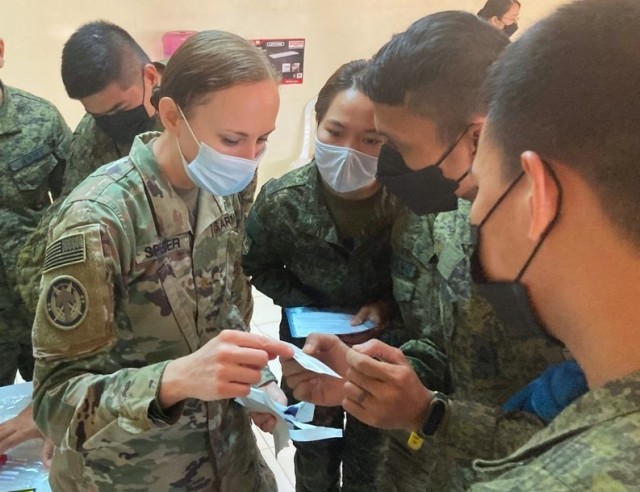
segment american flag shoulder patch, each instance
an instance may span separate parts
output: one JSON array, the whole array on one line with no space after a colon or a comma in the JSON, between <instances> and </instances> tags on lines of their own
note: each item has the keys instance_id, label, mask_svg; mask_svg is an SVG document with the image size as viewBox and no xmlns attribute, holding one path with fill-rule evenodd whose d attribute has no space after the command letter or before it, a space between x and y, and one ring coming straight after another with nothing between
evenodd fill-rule
<instances>
[{"instance_id":1,"label":"american flag shoulder patch","mask_svg":"<svg viewBox=\"0 0 640 492\"><path fill-rule=\"evenodd\" d=\"M47 247L45 254L43 269L43 273L68 265L86 262L86 251L84 233L78 233L57 240Z\"/></svg>"}]
</instances>

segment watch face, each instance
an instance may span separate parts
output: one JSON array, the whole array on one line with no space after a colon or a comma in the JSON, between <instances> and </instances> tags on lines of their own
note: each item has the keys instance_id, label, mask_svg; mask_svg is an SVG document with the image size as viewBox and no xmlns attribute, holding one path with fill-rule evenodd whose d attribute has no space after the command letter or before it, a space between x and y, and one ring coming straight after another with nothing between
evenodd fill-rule
<instances>
[{"instance_id":1,"label":"watch face","mask_svg":"<svg viewBox=\"0 0 640 492\"><path fill-rule=\"evenodd\" d=\"M431 401L430 401L428 410L422 425L421 434L425 436L433 436L438 429L447 411L447 400L445 396L437 392L433 392Z\"/></svg>"}]
</instances>

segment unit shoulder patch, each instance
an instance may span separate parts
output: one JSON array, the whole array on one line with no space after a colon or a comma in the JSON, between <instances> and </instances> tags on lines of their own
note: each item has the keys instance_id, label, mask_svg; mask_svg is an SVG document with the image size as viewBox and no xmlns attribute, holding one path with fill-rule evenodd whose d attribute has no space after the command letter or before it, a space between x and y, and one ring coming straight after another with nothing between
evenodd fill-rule
<instances>
[{"instance_id":1,"label":"unit shoulder patch","mask_svg":"<svg viewBox=\"0 0 640 492\"><path fill-rule=\"evenodd\" d=\"M70 276L63 275L56 278L52 281L47 291L45 308L48 319L53 326L62 330L71 330L80 325L85 318L88 310L88 298L86 290L82 284L76 279Z\"/></svg>"}]
</instances>

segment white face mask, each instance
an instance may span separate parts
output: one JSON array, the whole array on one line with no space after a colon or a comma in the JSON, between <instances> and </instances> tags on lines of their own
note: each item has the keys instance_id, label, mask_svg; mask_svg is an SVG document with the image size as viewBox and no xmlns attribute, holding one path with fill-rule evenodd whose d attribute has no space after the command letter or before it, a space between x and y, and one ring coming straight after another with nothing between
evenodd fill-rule
<instances>
[{"instance_id":1,"label":"white face mask","mask_svg":"<svg viewBox=\"0 0 640 492\"><path fill-rule=\"evenodd\" d=\"M316 136L315 149L315 159L318 170L326 184L337 192L342 193L358 190L372 184L375 180L378 158L346 147L335 146L323 143Z\"/></svg>"},{"instance_id":2,"label":"white face mask","mask_svg":"<svg viewBox=\"0 0 640 492\"><path fill-rule=\"evenodd\" d=\"M199 147L198 153L191 163L187 163L178 141L178 147L184 168L187 174L196 186L216 196L227 196L240 192L250 183L254 176L258 165L266 150L266 146L254 160L246 159L223 154L197 139L183 113L181 107L177 106L191 134Z\"/></svg>"}]
</instances>

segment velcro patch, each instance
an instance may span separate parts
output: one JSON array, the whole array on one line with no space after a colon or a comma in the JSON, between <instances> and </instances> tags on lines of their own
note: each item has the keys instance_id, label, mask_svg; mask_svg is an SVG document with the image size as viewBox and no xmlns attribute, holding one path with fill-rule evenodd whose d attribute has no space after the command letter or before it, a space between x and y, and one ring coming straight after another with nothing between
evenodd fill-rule
<instances>
[{"instance_id":1,"label":"velcro patch","mask_svg":"<svg viewBox=\"0 0 640 492\"><path fill-rule=\"evenodd\" d=\"M78 263L82 263L86 261L86 251L84 234L80 233L64 237L56 241L47 247L45 254L43 269L43 274L60 267Z\"/></svg>"},{"instance_id":2,"label":"velcro patch","mask_svg":"<svg viewBox=\"0 0 640 492\"><path fill-rule=\"evenodd\" d=\"M392 261L392 272L409 279L413 279L417 278L418 274L418 270L416 266L410 262L396 256Z\"/></svg>"},{"instance_id":3,"label":"velcro patch","mask_svg":"<svg viewBox=\"0 0 640 492\"><path fill-rule=\"evenodd\" d=\"M70 276L63 275L56 278L52 281L47 291L45 308L49 322L57 328L64 330L71 330L80 325L86 316L88 309L88 298L87 293L83 285L76 279Z\"/></svg>"},{"instance_id":4,"label":"velcro patch","mask_svg":"<svg viewBox=\"0 0 640 492\"><path fill-rule=\"evenodd\" d=\"M215 233L223 232L230 228L235 228L237 225L235 213L228 213L214 221L212 225L214 234Z\"/></svg>"}]
</instances>

